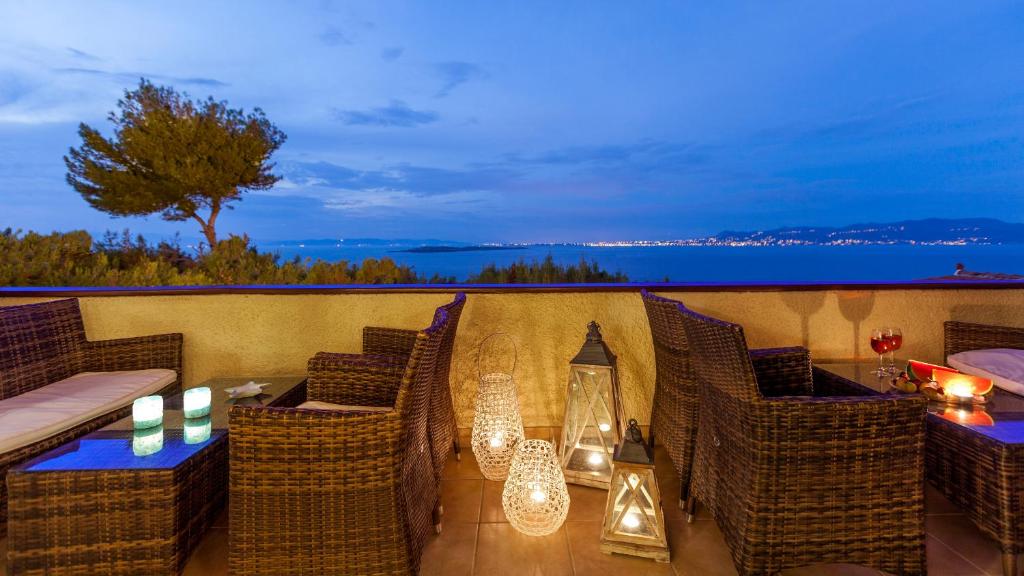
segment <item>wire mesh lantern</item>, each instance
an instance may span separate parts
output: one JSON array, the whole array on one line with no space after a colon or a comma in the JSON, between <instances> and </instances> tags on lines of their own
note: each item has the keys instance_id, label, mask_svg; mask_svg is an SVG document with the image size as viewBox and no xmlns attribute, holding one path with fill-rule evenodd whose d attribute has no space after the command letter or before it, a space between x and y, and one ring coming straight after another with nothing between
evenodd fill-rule
<instances>
[{"instance_id":1,"label":"wire mesh lantern","mask_svg":"<svg viewBox=\"0 0 1024 576\"><path fill-rule=\"evenodd\" d=\"M619 395L615 356L603 341L599 325L592 320L589 324L586 341L580 351L571 361L560 453L561 464L567 482L607 489L610 481L612 453L621 436L623 424L621 401Z\"/></svg>"},{"instance_id":2,"label":"wire mesh lantern","mask_svg":"<svg viewBox=\"0 0 1024 576\"><path fill-rule=\"evenodd\" d=\"M651 558L661 562L669 562L669 555L660 493L655 476L651 449L644 440L636 420L631 419L621 444L617 446L613 461L613 474L608 496L601 537L601 549L605 554L618 553Z\"/></svg>"},{"instance_id":3,"label":"wire mesh lantern","mask_svg":"<svg viewBox=\"0 0 1024 576\"><path fill-rule=\"evenodd\" d=\"M479 381L471 440L473 452L482 473L487 480L500 481L506 478L516 445L524 440L524 431L518 403L517 392L513 375L516 363L517 351L514 357L511 373L496 371L484 374L481 365L481 357L485 342L500 334L493 334L482 341L478 350L477 364Z\"/></svg>"},{"instance_id":4,"label":"wire mesh lantern","mask_svg":"<svg viewBox=\"0 0 1024 576\"><path fill-rule=\"evenodd\" d=\"M533 536L542 536L555 533L566 519L570 503L569 495L562 471L556 459L555 447L545 440L531 439L518 444L503 488L502 499L503 510L510 524L520 532Z\"/></svg>"}]
</instances>

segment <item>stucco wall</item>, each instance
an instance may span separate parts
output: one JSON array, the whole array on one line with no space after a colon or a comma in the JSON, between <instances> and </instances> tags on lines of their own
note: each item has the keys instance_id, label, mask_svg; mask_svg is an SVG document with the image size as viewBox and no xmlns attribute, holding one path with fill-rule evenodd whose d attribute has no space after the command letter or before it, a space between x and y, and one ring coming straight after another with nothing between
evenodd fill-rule
<instances>
[{"instance_id":1,"label":"stucco wall","mask_svg":"<svg viewBox=\"0 0 1024 576\"><path fill-rule=\"evenodd\" d=\"M178 331L185 334L185 379L189 385L217 375L264 375L304 373L307 358L317 351L359 352L362 326L369 325L416 328L428 325L435 307L451 298L444 293L374 293L356 294L243 294L91 297L81 299L89 338L97 339ZM452 379L460 427L470 427L475 390L477 344L491 332L507 332L520 350L516 376L524 422L528 426L559 426L569 361L584 340L587 322L593 319L601 323L607 343L618 356L626 415L648 422L654 377L652 345L639 292L578 292L556 293L501 292L469 294L454 352ZM953 319L1024 327L1024 290L935 289L927 290L902 289L873 291L677 292L663 294L681 300L696 310L743 324L751 347L807 345L816 358L872 357L866 340L872 326L900 325L905 335L904 355L931 361L942 361L942 321ZM511 360L498 341L484 360L490 365ZM0 306L34 302L42 299L0 297Z\"/></svg>"}]
</instances>

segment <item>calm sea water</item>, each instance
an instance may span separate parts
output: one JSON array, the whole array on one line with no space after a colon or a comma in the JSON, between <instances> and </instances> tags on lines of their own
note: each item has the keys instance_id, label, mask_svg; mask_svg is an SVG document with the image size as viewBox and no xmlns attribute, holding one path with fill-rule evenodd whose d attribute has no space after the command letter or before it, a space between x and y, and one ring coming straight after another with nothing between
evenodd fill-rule
<instances>
[{"instance_id":1,"label":"calm sea water","mask_svg":"<svg viewBox=\"0 0 1024 576\"><path fill-rule=\"evenodd\" d=\"M889 281L918 279L953 274L957 262L963 262L968 270L1024 274L1024 245L974 246L802 246L780 247L615 247L537 246L520 250L436 253L403 253L387 247L348 247L263 244L260 249L279 253L285 259L296 255L333 261L344 260L359 262L368 257L379 258L387 256L398 262L412 265L419 274L452 276L461 281L490 263L505 265L520 259L542 259L550 253L558 263L571 264L583 258L597 261L605 270L625 272L631 281L725 282L790 281Z\"/></svg>"}]
</instances>

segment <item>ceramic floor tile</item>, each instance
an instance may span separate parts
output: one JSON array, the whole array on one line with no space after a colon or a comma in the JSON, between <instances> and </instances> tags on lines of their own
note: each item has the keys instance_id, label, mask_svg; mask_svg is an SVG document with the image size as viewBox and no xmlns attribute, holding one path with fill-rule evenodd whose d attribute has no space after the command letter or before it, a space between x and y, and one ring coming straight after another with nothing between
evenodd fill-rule
<instances>
[{"instance_id":1,"label":"ceramic floor tile","mask_svg":"<svg viewBox=\"0 0 1024 576\"><path fill-rule=\"evenodd\" d=\"M608 491L596 488L574 485L567 485L570 498L570 506L566 521L593 521L600 522L603 518L607 500Z\"/></svg>"},{"instance_id":2,"label":"ceramic floor tile","mask_svg":"<svg viewBox=\"0 0 1024 576\"><path fill-rule=\"evenodd\" d=\"M473 572L473 566L476 548L478 524L474 522L470 523L460 522L446 522L441 534L433 537L424 548L420 576L471 576Z\"/></svg>"},{"instance_id":3,"label":"ceramic floor tile","mask_svg":"<svg viewBox=\"0 0 1024 576\"><path fill-rule=\"evenodd\" d=\"M932 536L926 536L927 564L929 576L984 576L985 572L965 559L950 548Z\"/></svg>"},{"instance_id":4,"label":"ceramic floor tile","mask_svg":"<svg viewBox=\"0 0 1024 576\"><path fill-rule=\"evenodd\" d=\"M687 523L678 516L671 518L666 517L667 531L672 565L680 576L735 576L736 572L730 554L723 537L714 521L709 518L699 519L692 523Z\"/></svg>"},{"instance_id":5,"label":"ceramic floor tile","mask_svg":"<svg viewBox=\"0 0 1024 576\"><path fill-rule=\"evenodd\" d=\"M228 530L220 528L211 528L206 534L191 556L185 567L184 576L215 576L226 575L228 571Z\"/></svg>"},{"instance_id":6,"label":"ceramic floor tile","mask_svg":"<svg viewBox=\"0 0 1024 576\"><path fill-rule=\"evenodd\" d=\"M486 480L485 479L483 489L483 495L480 513L480 523L505 523L507 520L502 507L502 494L504 483Z\"/></svg>"},{"instance_id":7,"label":"ceramic floor tile","mask_svg":"<svg viewBox=\"0 0 1024 576\"><path fill-rule=\"evenodd\" d=\"M667 576L675 573L670 563L661 563L651 559L639 558L616 554L610 555L600 552L601 522L567 522L564 526L568 537L573 566L577 575L587 575L614 574L618 576Z\"/></svg>"},{"instance_id":8,"label":"ceramic floor tile","mask_svg":"<svg viewBox=\"0 0 1024 576\"><path fill-rule=\"evenodd\" d=\"M481 576L570 576L574 575L564 526L552 535L538 537L521 534L509 524L481 524L479 528L476 559L474 573Z\"/></svg>"},{"instance_id":9,"label":"ceramic floor tile","mask_svg":"<svg viewBox=\"0 0 1024 576\"><path fill-rule=\"evenodd\" d=\"M926 532L983 571L994 575L1002 575L1002 555L998 544L981 533L966 516L958 515L937 515L935 516L926 516Z\"/></svg>"},{"instance_id":10,"label":"ceramic floor tile","mask_svg":"<svg viewBox=\"0 0 1024 576\"><path fill-rule=\"evenodd\" d=\"M478 479L483 479L477 461L470 448L470 444L468 442L463 445L461 456L461 460L456 460L454 454L450 454L446 462L443 471L443 478Z\"/></svg>"},{"instance_id":11,"label":"ceramic floor tile","mask_svg":"<svg viewBox=\"0 0 1024 576\"><path fill-rule=\"evenodd\" d=\"M468 479L445 479L442 484L442 503L444 510L442 520L445 525L452 522L470 522L475 523L479 522L484 480Z\"/></svg>"}]
</instances>

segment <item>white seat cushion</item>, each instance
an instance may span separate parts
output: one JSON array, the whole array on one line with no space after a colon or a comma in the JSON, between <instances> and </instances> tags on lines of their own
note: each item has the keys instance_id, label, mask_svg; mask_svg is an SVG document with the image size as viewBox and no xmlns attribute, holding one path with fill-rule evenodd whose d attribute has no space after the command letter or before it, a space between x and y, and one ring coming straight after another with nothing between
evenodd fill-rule
<instances>
[{"instance_id":1,"label":"white seat cushion","mask_svg":"<svg viewBox=\"0 0 1024 576\"><path fill-rule=\"evenodd\" d=\"M1024 395L1024 350L999 348L1001 349L987 349L968 351L950 355L947 359L948 365L965 373L992 380L994 385L1018 395Z\"/></svg>"},{"instance_id":2,"label":"white seat cushion","mask_svg":"<svg viewBox=\"0 0 1024 576\"><path fill-rule=\"evenodd\" d=\"M11 398L0 401L0 453L7 452L36 442L57 434L102 415L130 405L136 398L154 393L173 383L177 377L175 371L164 369L148 369L135 371L101 372L85 372Z\"/></svg>"},{"instance_id":3,"label":"white seat cushion","mask_svg":"<svg viewBox=\"0 0 1024 576\"><path fill-rule=\"evenodd\" d=\"M307 409L340 411L363 412L389 412L393 411L393 407L370 406L342 405L317 401L308 401L299 405L298 408Z\"/></svg>"}]
</instances>

